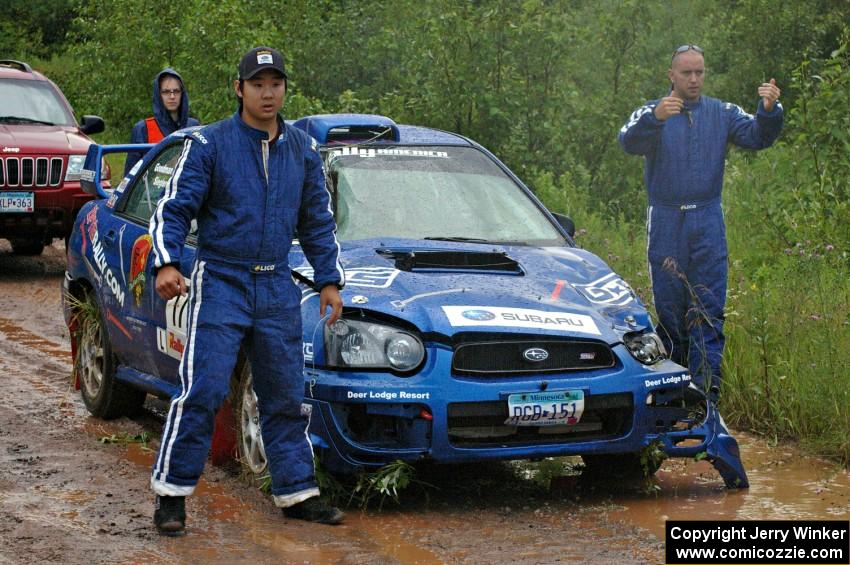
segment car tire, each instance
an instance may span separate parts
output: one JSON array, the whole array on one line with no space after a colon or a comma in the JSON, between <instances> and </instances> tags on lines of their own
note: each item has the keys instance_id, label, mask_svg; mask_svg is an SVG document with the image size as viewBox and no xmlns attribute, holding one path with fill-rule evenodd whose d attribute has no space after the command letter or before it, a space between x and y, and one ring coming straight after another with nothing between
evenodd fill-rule
<instances>
[{"instance_id":1,"label":"car tire","mask_svg":"<svg viewBox=\"0 0 850 565\"><path fill-rule=\"evenodd\" d=\"M593 454L581 455L585 466L581 476L596 480L613 481L624 481L649 478L653 476L660 467L662 461L658 461L647 458L643 463L641 459L641 453L608 454Z\"/></svg>"},{"instance_id":2,"label":"car tire","mask_svg":"<svg viewBox=\"0 0 850 565\"><path fill-rule=\"evenodd\" d=\"M21 255L34 256L41 255L44 249L45 245L43 241L33 240L12 239L14 240L10 240L11 246L14 254Z\"/></svg>"},{"instance_id":3,"label":"car tire","mask_svg":"<svg viewBox=\"0 0 850 565\"><path fill-rule=\"evenodd\" d=\"M78 342L76 368L80 381L81 394L87 410L94 416L104 419L112 419L124 416L132 416L138 413L143 405L147 393L115 380L117 361L112 351L109 337L100 310L96 307L97 319L101 321L89 328L83 328L77 338Z\"/></svg>"},{"instance_id":4,"label":"car tire","mask_svg":"<svg viewBox=\"0 0 850 565\"><path fill-rule=\"evenodd\" d=\"M238 380L233 403L234 419L236 423L236 430L237 456L243 471L248 477L259 479L267 473L268 465L261 433L259 412L256 395L253 389L253 380L249 362L244 362Z\"/></svg>"}]
</instances>

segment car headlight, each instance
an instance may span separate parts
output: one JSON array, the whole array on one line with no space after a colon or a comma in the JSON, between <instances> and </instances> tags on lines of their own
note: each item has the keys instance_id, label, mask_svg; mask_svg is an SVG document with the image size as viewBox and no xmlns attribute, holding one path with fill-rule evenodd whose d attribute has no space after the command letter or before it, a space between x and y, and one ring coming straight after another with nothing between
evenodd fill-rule
<instances>
[{"instance_id":1,"label":"car headlight","mask_svg":"<svg viewBox=\"0 0 850 565\"><path fill-rule=\"evenodd\" d=\"M659 336L653 332L644 332L642 333L631 333L624 335L623 339L624 343L633 357L641 363L647 365L652 365L667 358L667 353Z\"/></svg>"},{"instance_id":2,"label":"car headlight","mask_svg":"<svg viewBox=\"0 0 850 565\"><path fill-rule=\"evenodd\" d=\"M85 155L69 155L68 164L64 181L78 181L82 172L85 160Z\"/></svg>"},{"instance_id":3,"label":"car headlight","mask_svg":"<svg viewBox=\"0 0 850 565\"><path fill-rule=\"evenodd\" d=\"M328 366L342 368L358 368L387 369L404 372L414 369L424 360L424 345L418 337L407 331L395 327L368 321L340 319L330 327L325 326L324 332L325 348Z\"/></svg>"}]
</instances>

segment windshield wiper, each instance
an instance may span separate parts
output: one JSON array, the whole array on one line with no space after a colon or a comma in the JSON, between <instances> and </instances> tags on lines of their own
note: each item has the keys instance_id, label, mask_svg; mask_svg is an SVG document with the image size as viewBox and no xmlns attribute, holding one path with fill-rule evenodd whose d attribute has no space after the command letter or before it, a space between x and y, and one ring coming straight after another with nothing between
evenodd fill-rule
<instances>
[{"instance_id":1,"label":"windshield wiper","mask_svg":"<svg viewBox=\"0 0 850 565\"><path fill-rule=\"evenodd\" d=\"M30 123L46 125L57 125L51 122L33 119L24 117L16 116L0 116L0 123L17 122Z\"/></svg>"},{"instance_id":2,"label":"windshield wiper","mask_svg":"<svg viewBox=\"0 0 850 565\"><path fill-rule=\"evenodd\" d=\"M461 242L484 243L492 243L488 240L477 238L472 238L457 236L451 237L445 236L447 237L434 236L436 237L424 237L423 239L427 240L446 241Z\"/></svg>"}]
</instances>

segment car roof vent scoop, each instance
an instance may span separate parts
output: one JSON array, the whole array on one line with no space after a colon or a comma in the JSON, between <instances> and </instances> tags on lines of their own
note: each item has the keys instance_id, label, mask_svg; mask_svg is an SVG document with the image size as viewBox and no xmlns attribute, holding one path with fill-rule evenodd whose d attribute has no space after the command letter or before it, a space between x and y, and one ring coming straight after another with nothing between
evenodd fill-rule
<instances>
[{"instance_id":1,"label":"car roof vent scoop","mask_svg":"<svg viewBox=\"0 0 850 565\"><path fill-rule=\"evenodd\" d=\"M500 274L523 275L524 272L516 260L512 259L505 252L480 252L445 250L406 250L382 248L376 250L378 254L390 261L394 262L396 268L403 271L422 272L474 272Z\"/></svg>"},{"instance_id":2,"label":"car roof vent scoop","mask_svg":"<svg viewBox=\"0 0 850 565\"><path fill-rule=\"evenodd\" d=\"M356 144L383 141L391 141L398 142L400 138L399 128L392 119L384 116L367 114L333 114L331 115L316 115L300 119L292 123L294 126L304 131L317 140L318 144Z\"/></svg>"},{"instance_id":3,"label":"car roof vent scoop","mask_svg":"<svg viewBox=\"0 0 850 565\"><path fill-rule=\"evenodd\" d=\"M28 73L32 73L32 69L27 63L15 60L8 59L0 60L0 66L10 68L14 68L21 71Z\"/></svg>"}]
</instances>

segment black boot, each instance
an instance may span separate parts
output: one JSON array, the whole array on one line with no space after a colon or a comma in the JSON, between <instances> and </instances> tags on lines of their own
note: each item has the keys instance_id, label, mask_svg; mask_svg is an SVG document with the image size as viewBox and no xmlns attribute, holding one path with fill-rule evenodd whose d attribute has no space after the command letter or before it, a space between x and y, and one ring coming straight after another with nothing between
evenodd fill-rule
<instances>
[{"instance_id":1,"label":"black boot","mask_svg":"<svg viewBox=\"0 0 850 565\"><path fill-rule=\"evenodd\" d=\"M296 519L331 525L336 525L342 522L345 514L337 508L326 503L316 496L289 507L283 508L282 511L285 517Z\"/></svg>"},{"instance_id":2,"label":"black boot","mask_svg":"<svg viewBox=\"0 0 850 565\"><path fill-rule=\"evenodd\" d=\"M158 496L156 498L154 518L154 523L159 533L163 535L172 536L181 536L185 534L185 523L186 519L185 508L185 497L179 496Z\"/></svg>"}]
</instances>

